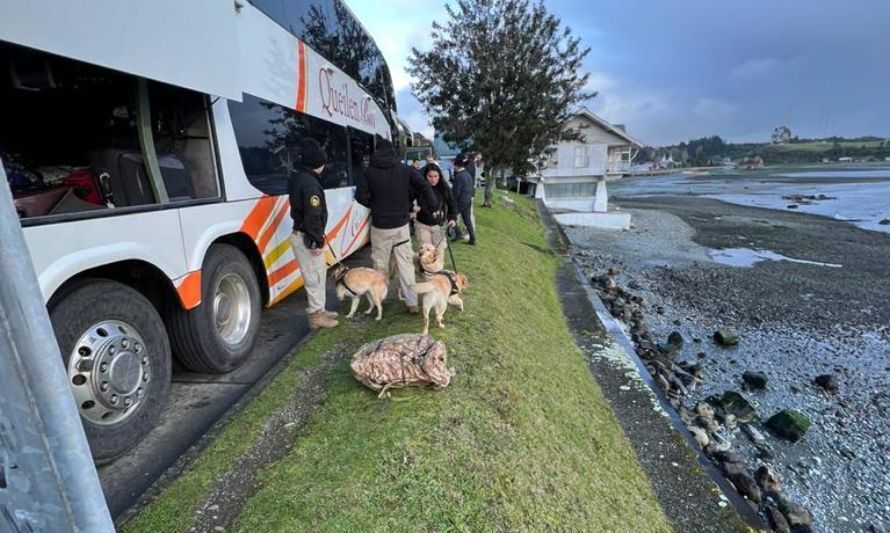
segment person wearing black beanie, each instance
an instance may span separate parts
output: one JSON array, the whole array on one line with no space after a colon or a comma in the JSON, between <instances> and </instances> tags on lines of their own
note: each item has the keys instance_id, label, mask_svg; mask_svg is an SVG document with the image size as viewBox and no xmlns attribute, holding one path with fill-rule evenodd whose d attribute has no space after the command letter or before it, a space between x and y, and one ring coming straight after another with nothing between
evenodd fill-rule
<instances>
[{"instance_id":1,"label":"person wearing black beanie","mask_svg":"<svg viewBox=\"0 0 890 533\"><path fill-rule=\"evenodd\" d=\"M328 328L337 326L336 313L325 310L327 267L324 254L326 247L325 229L328 215L323 188L318 180L326 164L326 154L317 141L309 137L301 139L297 144L295 158L296 166L295 173L291 175L288 184L293 230L291 237L291 245L299 265L308 297L308 305L307 312L311 329Z\"/></svg>"}]
</instances>

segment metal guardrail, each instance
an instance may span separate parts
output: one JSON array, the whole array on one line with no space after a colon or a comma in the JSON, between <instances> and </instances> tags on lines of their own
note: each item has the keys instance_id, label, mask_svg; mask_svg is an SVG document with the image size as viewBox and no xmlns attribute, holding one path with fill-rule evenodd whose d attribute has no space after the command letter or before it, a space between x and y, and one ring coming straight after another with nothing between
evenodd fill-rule
<instances>
[{"instance_id":1,"label":"metal guardrail","mask_svg":"<svg viewBox=\"0 0 890 533\"><path fill-rule=\"evenodd\" d=\"M114 532L113 526L63 366L61 357L6 180L5 172L0 160L0 532Z\"/></svg>"}]
</instances>

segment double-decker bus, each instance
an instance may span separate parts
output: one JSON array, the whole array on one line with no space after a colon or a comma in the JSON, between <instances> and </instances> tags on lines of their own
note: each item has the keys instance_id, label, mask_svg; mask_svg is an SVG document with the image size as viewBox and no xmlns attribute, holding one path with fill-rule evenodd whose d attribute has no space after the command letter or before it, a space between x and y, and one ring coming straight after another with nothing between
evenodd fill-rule
<instances>
[{"instance_id":1,"label":"double-decker bus","mask_svg":"<svg viewBox=\"0 0 890 533\"><path fill-rule=\"evenodd\" d=\"M370 157L376 136L392 139L399 131L390 73L378 47L341 0L153 0L149 2L114 2L106 0L0 0L0 170L10 187L94 459L105 463L125 453L152 429L166 405L173 357L195 372L229 372L247 359L256 341L261 308L275 304L302 286L301 271L289 244L292 223L286 194L296 142L308 135L321 142L329 161L321 178L329 210L327 261L331 264L363 246L368 240L368 211L353 201L353 184Z\"/></svg>"}]
</instances>

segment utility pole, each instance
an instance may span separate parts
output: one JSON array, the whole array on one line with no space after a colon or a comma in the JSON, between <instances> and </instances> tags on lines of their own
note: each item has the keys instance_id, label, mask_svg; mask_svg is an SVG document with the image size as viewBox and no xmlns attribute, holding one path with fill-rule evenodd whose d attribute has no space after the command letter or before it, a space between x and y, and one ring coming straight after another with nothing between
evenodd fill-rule
<instances>
[{"instance_id":1,"label":"utility pole","mask_svg":"<svg viewBox=\"0 0 890 533\"><path fill-rule=\"evenodd\" d=\"M0 162L0 533L15 532L113 532L114 528L95 469L44 302L1 161Z\"/></svg>"}]
</instances>

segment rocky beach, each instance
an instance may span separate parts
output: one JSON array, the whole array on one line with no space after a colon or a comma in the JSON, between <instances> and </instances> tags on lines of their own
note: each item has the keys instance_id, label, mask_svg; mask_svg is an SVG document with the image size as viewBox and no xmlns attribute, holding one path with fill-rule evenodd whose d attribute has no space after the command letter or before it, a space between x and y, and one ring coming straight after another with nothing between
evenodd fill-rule
<instances>
[{"instance_id":1,"label":"rocky beach","mask_svg":"<svg viewBox=\"0 0 890 533\"><path fill-rule=\"evenodd\" d=\"M633 215L629 232L566 227L575 258L612 314L621 321L658 386L663 389L705 453L776 530L885 531L890 525L890 288L890 234L866 230L848 222L791 210L749 207L696 196L614 197L612 202ZM817 196L783 201L831 201Z\"/></svg>"}]
</instances>

